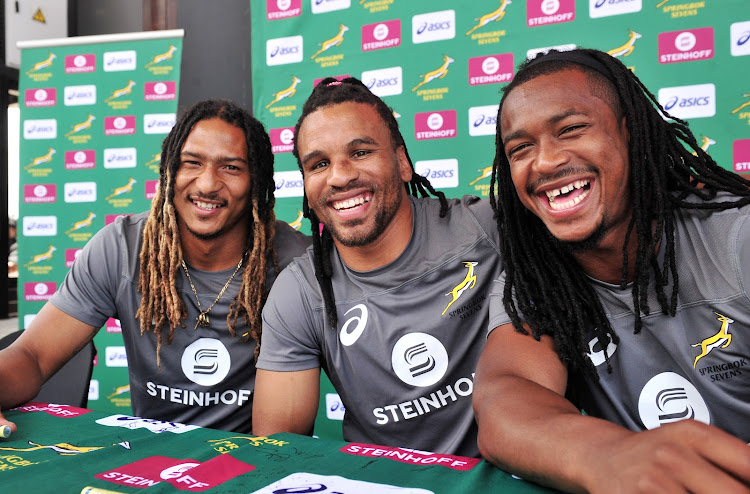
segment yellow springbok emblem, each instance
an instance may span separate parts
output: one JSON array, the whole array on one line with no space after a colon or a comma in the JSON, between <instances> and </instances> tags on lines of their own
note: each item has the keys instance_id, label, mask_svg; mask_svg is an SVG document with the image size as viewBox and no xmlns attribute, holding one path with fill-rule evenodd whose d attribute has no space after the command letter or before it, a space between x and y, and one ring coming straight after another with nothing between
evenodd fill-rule
<instances>
[{"instance_id":1,"label":"yellow springbok emblem","mask_svg":"<svg viewBox=\"0 0 750 494\"><path fill-rule=\"evenodd\" d=\"M319 44L321 48L317 52L311 56L311 59L315 59L319 55L325 51L331 48L339 45L343 42L344 38L344 33L350 29L346 26L340 23L339 27L339 31L337 35L330 39L326 40Z\"/></svg>"},{"instance_id":2,"label":"yellow springbok emblem","mask_svg":"<svg viewBox=\"0 0 750 494\"><path fill-rule=\"evenodd\" d=\"M628 32L629 34L629 38L627 42L620 46L612 49L607 52L610 55L614 57L629 56L634 50L634 45L636 40L643 36L629 28Z\"/></svg>"},{"instance_id":3,"label":"yellow springbok emblem","mask_svg":"<svg viewBox=\"0 0 750 494\"><path fill-rule=\"evenodd\" d=\"M26 72L27 75L48 67L51 66L53 61L56 57L56 54L50 53L48 58L42 61L35 64L31 69Z\"/></svg>"},{"instance_id":4,"label":"yellow springbok emblem","mask_svg":"<svg viewBox=\"0 0 750 494\"><path fill-rule=\"evenodd\" d=\"M701 143L700 148L705 152L707 152L709 147L714 144L716 144L716 141L704 135L701 135ZM698 154L696 152L692 152L693 156Z\"/></svg>"},{"instance_id":5,"label":"yellow springbok emblem","mask_svg":"<svg viewBox=\"0 0 750 494\"><path fill-rule=\"evenodd\" d=\"M128 384L129 385L125 385L117 387L113 393L108 396L107 395L107 399L110 399L116 396L126 393L130 392L130 385Z\"/></svg>"},{"instance_id":6,"label":"yellow springbok emblem","mask_svg":"<svg viewBox=\"0 0 750 494\"><path fill-rule=\"evenodd\" d=\"M56 150L50 147L45 155L34 158L32 162L24 166L25 170L43 163L50 162L53 156L56 152Z\"/></svg>"},{"instance_id":7,"label":"yellow springbok emblem","mask_svg":"<svg viewBox=\"0 0 750 494\"><path fill-rule=\"evenodd\" d=\"M469 186L473 185L477 182L483 179L490 177L492 172L492 166L490 166L483 169L480 169L480 176L475 179L471 182L470 181Z\"/></svg>"},{"instance_id":8,"label":"yellow springbok emblem","mask_svg":"<svg viewBox=\"0 0 750 494\"><path fill-rule=\"evenodd\" d=\"M504 17L507 6L512 3L511 0L501 0L500 7L493 11L478 18L473 19L478 23L470 29L466 34L467 37L472 34L476 30L494 21L500 21Z\"/></svg>"},{"instance_id":9,"label":"yellow springbok emblem","mask_svg":"<svg viewBox=\"0 0 750 494\"><path fill-rule=\"evenodd\" d=\"M160 163L161 157L161 153L158 153L153 155L152 159L145 163L145 166L149 167L150 166L155 164Z\"/></svg>"},{"instance_id":10,"label":"yellow springbok emblem","mask_svg":"<svg viewBox=\"0 0 750 494\"><path fill-rule=\"evenodd\" d=\"M446 55L443 55L443 63L438 69L428 72L419 76L424 79L410 91L414 92L420 87L430 82L435 79L439 78L443 78L447 75L448 71L448 66L455 60L450 57Z\"/></svg>"},{"instance_id":11,"label":"yellow springbok emblem","mask_svg":"<svg viewBox=\"0 0 750 494\"><path fill-rule=\"evenodd\" d=\"M42 445L29 441L27 442L32 446L28 448L18 448L0 447L0 450L13 451L32 451L44 449L50 449L58 454L62 456L72 456L105 448L103 447L83 447L77 446L67 443L58 443L51 445Z\"/></svg>"},{"instance_id":12,"label":"yellow springbok emblem","mask_svg":"<svg viewBox=\"0 0 750 494\"><path fill-rule=\"evenodd\" d=\"M57 249L52 245L50 245L47 251L41 254L33 256L32 260L25 264L24 263L24 267L27 267L33 264L36 264L41 262L52 258L53 254Z\"/></svg>"},{"instance_id":13,"label":"yellow springbok emblem","mask_svg":"<svg viewBox=\"0 0 750 494\"><path fill-rule=\"evenodd\" d=\"M292 85L285 89L274 94L274 100L265 106L265 108L268 108L282 99L287 98L293 96L296 92L296 86L302 81L295 76L292 76L293 80Z\"/></svg>"},{"instance_id":14,"label":"yellow springbok emblem","mask_svg":"<svg viewBox=\"0 0 750 494\"><path fill-rule=\"evenodd\" d=\"M656 7L657 8L659 8L669 1L670 0L663 0L657 4Z\"/></svg>"},{"instance_id":15,"label":"yellow springbok emblem","mask_svg":"<svg viewBox=\"0 0 750 494\"><path fill-rule=\"evenodd\" d=\"M112 95L105 100L106 103L112 100L128 94L132 92L132 88L137 84L133 80L129 80L128 84L124 87L113 91Z\"/></svg>"},{"instance_id":16,"label":"yellow springbok emblem","mask_svg":"<svg viewBox=\"0 0 750 494\"><path fill-rule=\"evenodd\" d=\"M717 312L714 313L719 316L717 320L722 323L720 330L714 335L702 340L701 342L691 345L693 347L701 347L701 353L695 358L694 365L695 369L698 361L710 353L714 349L718 347L725 348L729 346L733 337L728 331L728 326L735 321Z\"/></svg>"},{"instance_id":17,"label":"yellow springbok emblem","mask_svg":"<svg viewBox=\"0 0 750 494\"><path fill-rule=\"evenodd\" d=\"M86 120L78 124L74 125L72 130L65 134L66 137L84 130L91 128L92 124L96 117L91 114L89 114Z\"/></svg>"},{"instance_id":18,"label":"yellow springbok emblem","mask_svg":"<svg viewBox=\"0 0 750 494\"><path fill-rule=\"evenodd\" d=\"M465 291L474 287L476 283L476 276L474 273L474 266L478 265L478 262L462 262L468 269L465 278L449 292L445 294L446 296L451 295L452 299L441 314L442 317L448 310L461 296Z\"/></svg>"},{"instance_id":19,"label":"yellow springbok emblem","mask_svg":"<svg viewBox=\"0 0 750 494\"><path fill-rule=\"evenodd\" d=\"M89 213L86 219L74 223L74 225L70 229L65 232L67 234L81 229L90 226L93 222L93 218L97 217L93 212L89 212Z\"/></svg>"},{"instance_id":20,"label":"yellow springbok emblem","mask_svg":"<svg viewBox=\"0 0 750 494\"><path fill-rule=\"evenodd\" d=\"M298 210L298 215L296 219L292 222L288 223L293 229L298 230L301 228L303 217L303 212Z\"/></svg>"},{"instance_id":21,"label":"yellow springbok emblem","mask_svg":"<svg viewBox=\"0 0 750 494\"><path fill-rule=\"evenodd\" d=\"M177 48L171 44L167 52L157 55L148 63L144 66L147 68L151 66L170 59L174 56L173 55Z\"/></svg>"},{"instance_id":22,"label":"yellow springbok emblem","mask_svg":"<svg viewBox=\"0 0 750 494\"><path fill-rule=\"evenodd\" d=\"M120 195L131 192L133 188L133 185L137 182L134 178L130 177L128 183L123 186L115 188L111 194L104 199L107 200Z\"/></svg>"},{"instance_id":23,"label":"yellow springbok emblem","mask_svg":"<svg viewBox=\"0 0 750 494\"><path fill-rule=\"evenodd\" d=\"M745 102L735 109L731 111L731 114L735 114L742 110L742 109L747 107L750 106L750 99L747 99L749 100ZM746 93L742 95L743 97L750 98L750 93Z\"/></svg>"}]
</instances>

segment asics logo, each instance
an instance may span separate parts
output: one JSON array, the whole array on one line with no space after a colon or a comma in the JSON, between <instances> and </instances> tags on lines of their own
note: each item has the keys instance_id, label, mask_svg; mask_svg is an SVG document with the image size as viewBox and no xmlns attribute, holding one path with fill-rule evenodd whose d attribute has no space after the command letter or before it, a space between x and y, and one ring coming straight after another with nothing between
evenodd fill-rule
<instances>
[{"instance_id":1,"label":"asics logo","mask_svg":"<svg viewBox=\"0 0 750 494\"><path fill-rule=\"evenodd\" d=\"M352 313L352 311L357 311L348 319L344 323L340 331L340 341L345 346L350 346L356 342L365 330L368 319L368 308L363 304L358 304L348 310L345 315Z\"/></svg>"}]
</instances>

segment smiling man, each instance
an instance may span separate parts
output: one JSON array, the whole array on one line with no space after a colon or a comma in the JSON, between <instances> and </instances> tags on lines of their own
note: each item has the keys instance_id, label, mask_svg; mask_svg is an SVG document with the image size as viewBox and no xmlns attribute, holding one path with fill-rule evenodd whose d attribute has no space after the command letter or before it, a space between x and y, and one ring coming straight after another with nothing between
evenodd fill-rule
<instances>
[{"instance_id":1,"label":"smiling man","mask_svg":"<svg viewBox=\"0 0 750 494\"><path fill-rule=\"evenodd\" d=\"M195 105L182 114L162 145L159 186L150 212L120 218L97 233L85 247L60 288L13 346L0 352L0 381L0 404L6 408L34 398L42 384L91 339L110 316L120 320L127 355L132 409L136 416L250 433L255 371L254 360L261 329L261 307L278 271L309 246L309 238L292 230L286 223L274 220L273 158L269 138L261 124L242 108L227 100L206 100ZM0 425L8 424L0 414Z\"/></svg>"},{"instance_id":2,"label":"smiling man","mask_svg":"<svg viewBox=\"0 0 750 494\"><path fill-rule=\"evenodd\" d=\"M478 366L475 399L481 454L499 466L531 480L573 492L747 492L750 482L750 373L743 369L750 356L750 293L750 190L747 181L719 167L700 147L684 122L668 115L630 70L604 52L580 49L569 52L549 52L523 64L500 102L492 186L506 270L490 297L490 335Z\"/></svg>"},{"instance_id":3,"label":"smiling man","mask_svg":"<svg viewBox=\"0 0 750 494\"><path fill-rule=\"evenodd\" d=\"M392 110L357 79L325 79L314 89L296 126L295 152L305 183L304 211L313 225L313 249L294 261L277 280L263 312L263 334L254 407L254 434L265 435L283 431L311 434L318 406L320 368L325 370L347 409L342 426L345 440L413 448L439 453L478 456L475 422L471 402L474 372L488 326L488 292L501 271L496 227L489 201L472 197L448 201L414 171ZM425 188L440 198L428 199Z\"/></svg>"}]
</instances>

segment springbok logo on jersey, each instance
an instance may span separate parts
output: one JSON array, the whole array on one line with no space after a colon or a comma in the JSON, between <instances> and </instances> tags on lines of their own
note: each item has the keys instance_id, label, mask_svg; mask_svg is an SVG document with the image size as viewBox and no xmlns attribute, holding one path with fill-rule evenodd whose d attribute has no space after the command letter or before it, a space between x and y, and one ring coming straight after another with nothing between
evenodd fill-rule
<instances>
[{"instance_id":1,"label":"springbok logo on jersey","mask_svg":"<svg viewBox=\"0 0 750 494\"><path fill-rule=\"evenodd\" d=\"M201 338L187 347L183 353L181 361L182 369L186 377L197 384L204 386L213 386L223 381L228 374L231 368L231 356L223 343L219 340L211 338Z\"/></svg>"},{"instance_id":2,"label":"springbok logo on jersey","mask_svg":"<svg viewBox=\"0 0 750 494\"><path fill-rule=\"evenodd\" d=\"M638 404L639 414L643 425L648 429L653 429L672 422L687 419L694 419L710 425L710 414L705 402L700 394L693 384L683 377L673 372L665 372L655 376L648 381L641 391Z\"/></svg>"},{"instance_id":3,"label":"springbok logo on jersey","mask_svg":"<svg viewBox=\"0 0 750 494\"><path fill-rule=\"evenodd\" d=\"M449 292L444 295L451 296L451 300L442 312L441 316L445 314L448 310L463 294L466 290L471 289L475 286L477 279L476 275L474 272L474 267L478 265L478 262L468 262L464 261L463 263L467 268L467 272L463 280L458 284Z\"/></svg>"},{"instance_id":4,"label":"springbok logo on jersey","mask_svg":"<svg viewBox=\"0 0 750 494\"><path fill-rule=\"evenodd\" d=\"M728 330L730 324L735 321L717 312L713 312L718 316L718 321L721 321L721 326L717 333L710 336L695 344L691 345L693 347L700 347L701 351L699 355L696 356L694 363L694 368L696 368L698 361L709 354L713 350L719 347L726 348L731 344L732 339L732 335Z\"/></svg>"},{"instance_id":5,"label":"springbok logo on jersey","mask_svg":"<svg viewBox=\"0 0 750 494\"><path fill-rule=\"evenodd\" d=\"M392 351L392 366L397 376L404 382L412 386L425 387L432 386L442 379L448 368L448 355L442 343L437 338L425 333L417 332L405 335L398 340Z\"/></svg>"}]
</instances>

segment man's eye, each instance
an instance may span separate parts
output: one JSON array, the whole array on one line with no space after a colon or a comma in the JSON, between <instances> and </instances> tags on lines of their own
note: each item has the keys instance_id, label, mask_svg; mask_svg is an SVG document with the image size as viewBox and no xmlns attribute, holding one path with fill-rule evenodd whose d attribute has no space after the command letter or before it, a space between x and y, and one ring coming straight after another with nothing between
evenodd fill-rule
<instances>
[{"instance_id":1,"label":"man's eye","mask_svg":"<svg viewBox=\"0 0 750 494\"><path fill-rule=\"evenodd\" d=\"M531 145L527 143L525 143L513 147L507 152L507 156L510 157L525 149Z\"/></svg>"},{"instance_id":2,"label":"man's eye","mask_svg":"<svg viewBox=\"0 0 750 494\"><path fill-rule=\"evenodd\" d=\"M566 127L562 130L561 134L569 133L583 128L587 126L584 124L575 124Z\"/></svg>"},{"instance_id":3,"label":"man's eye","mask_svg":"<svg viewBox=\"0 0 750 494\"><path fill-rule=\"evenodd\" d=\"M370 151L366 150L358 150L353 153L354 158L355 157L362 157L370 153Z\"/></svg>"},{"instance_id":4,"label":"man's eye","mask_svg":"<svg viewBox=\"0 0 750 494\"><path fill-rule=\"evenodd\" d=\"M322 161L315 163L311 168L311 170L316 170L321 169L328 165L328 162L326 161Z\"/></svg>"}]
</instances>

